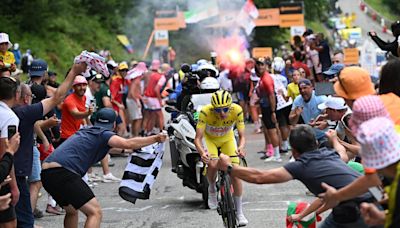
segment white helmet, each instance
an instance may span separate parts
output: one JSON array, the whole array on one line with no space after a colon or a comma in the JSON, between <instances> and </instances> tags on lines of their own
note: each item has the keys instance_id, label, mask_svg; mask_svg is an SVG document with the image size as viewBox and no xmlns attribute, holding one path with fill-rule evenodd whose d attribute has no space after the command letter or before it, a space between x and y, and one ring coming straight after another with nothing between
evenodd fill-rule
<instances>
[{"instance_id":1,"label":"white helmet","mask_svg":"<svg viewBox=\"0 0 400 228\"><path fill-rule=\"evenodd\" d=\"M216 90L220 89L220 85L218 80L216 78L212 77L207 77L201 82L200 87L201 89L206 90Z\"/></svg>"},{"instance_id":2,"label":"white helmet","mask_svg":"<svg viewBox=\"0 0 400 228\"><path fill-rule=\"evenodd\" d=\"M199 70L210 70L215 72L215 76L218 76L219 72L212 64L206 63L207 64L200 65L198 69Z\"/></svg>"},{"instance_id":3,"label":"white helmet","mask_svg":"<svg viewBox=\"0 0 400 228\"><path fill-rule=\"evenodd\" d=\"M280 72L284 70L285 66L285 61L280 57L275 57L272 63L272 67L275 71L279 71Z\"/></svg>"}]
</instances>

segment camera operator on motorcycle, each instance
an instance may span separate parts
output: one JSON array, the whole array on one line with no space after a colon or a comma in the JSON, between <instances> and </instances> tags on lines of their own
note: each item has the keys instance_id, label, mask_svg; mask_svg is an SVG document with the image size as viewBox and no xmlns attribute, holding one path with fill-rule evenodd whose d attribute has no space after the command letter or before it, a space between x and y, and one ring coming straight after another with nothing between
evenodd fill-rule
<instances>
[{"instance_id":1,"label":"camera operator on motorcycle","mask_svg":"<svg viewBox=\"0 0 400 228\"><path fill-rule=\"evenodd\" d=\"M232 103L232 98L230 93L224 90L220 90L212 94L211 103L203 107L200 113L196 129L196 135L194 141L196 147L204 163L208 164L207 172L207 176L209 184L208 193L208 205L210 209L217 209L217 191L216 186L218 151L231 157L233 165L239 165L239 156L242 157L245 155L244 147L245 143L244 128L245 130L243 111L239 105ZM232 182L234 190L234 200L237 211L236 215L240 226L245 226L248 222L242 211L242 184L239 179L232 177ZM233 130L235 123L239 134L239 146L237 146Z\"/></svg>"}]
</instances>

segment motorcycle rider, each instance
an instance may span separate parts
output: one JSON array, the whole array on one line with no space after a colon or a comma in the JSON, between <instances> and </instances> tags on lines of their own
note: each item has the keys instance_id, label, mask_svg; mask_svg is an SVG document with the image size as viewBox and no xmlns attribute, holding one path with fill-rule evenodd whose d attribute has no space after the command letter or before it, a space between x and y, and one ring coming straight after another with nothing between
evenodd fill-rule
<instances>
[{"instance_id":1,"label":"motorcycle rider","mask_svg":"<svg viewBox=\"0 0 400 228\"><path fill-rule=\"evenodd\" d=\"M245 144L244 127L245 128L242 108L236 104L232 104L232 98L230 93L224 90L220 90L212 94L211 103L203 107L200 113L196 129L196 135L194 141L196 147L204 163L208 164L207 175L209 184L208 195L208 204L211 209L217 209L217 195L216 184L218 149L223 153L231 157L234 164L239 166L239 160L238 156L245 156L244 146ZM236 178L232 178L232 182L234 190L233 196L237 212L237 219L240 227L247 225L248 221L244 215L242 209L242 184L240 180ZM233 130L235 123L239 134L239 146L237 146ZM203 139L205 144L203 147Z\"/></svg>"}]
</instances>

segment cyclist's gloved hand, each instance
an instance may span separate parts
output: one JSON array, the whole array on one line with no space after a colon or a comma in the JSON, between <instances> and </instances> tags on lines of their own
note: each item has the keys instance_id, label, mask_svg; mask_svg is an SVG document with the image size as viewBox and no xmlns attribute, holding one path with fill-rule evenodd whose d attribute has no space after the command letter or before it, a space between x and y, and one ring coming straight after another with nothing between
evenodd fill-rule
<instances>
[{"instance_id":1,"label":"cyclist's gloved hand","mask_svg":"<svg viewBox=\"0 0 400 228\"><path fill-rule=\"evenodd\" d=\"M208 164L209 160L210 160L208 152L206 152L202 154L201 157L202 161L206 164Z\"/></svg>"},{"instance_id":2,"label":"cyclist's gloved hand","mask_svg":"<svg viewBox=\"0 0 400 228\"><path fill-rule=\"evenodd\" d=\"M232 164L231 163L230 157L222 153L221 153L219 158L218 165L219 169L223 171L226 171L228 166Z\"/></svg>"}]
</instances>

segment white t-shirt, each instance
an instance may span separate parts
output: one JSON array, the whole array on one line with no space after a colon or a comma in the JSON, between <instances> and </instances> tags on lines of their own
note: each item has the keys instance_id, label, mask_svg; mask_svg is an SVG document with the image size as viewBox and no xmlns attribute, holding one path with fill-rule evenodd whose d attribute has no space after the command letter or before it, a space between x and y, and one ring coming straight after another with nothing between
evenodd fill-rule
<instances>
[{"instance_id":1,"label":"white t-shirt","mask_svg":"<svg viewBox=\"0 0 400 228\"><path fill-rule=\"evenodd\" d=\"M225 70L221 72L218 78L218 80L220 84L221 89L231 92L233 91L233 88L231 79L228 78L229 72L229 70Z\"/></svg>"},{"instance_id":2,"label":"white t-shirt","mask_svg":"<svg viewBox=\"0 0 400 228\"><path fill-rule=\"evenodd\" d=\"M8 138L8 126L10 125L16 125L18 130L19 123L19 119L13 111L9 108L7 104L1 101L0 102L0 128L1 134L0 138Z\"/></svg>"},{"instance_id":3,"label":"white t-shirt","mask_svg":"<svg viewBox=\"0 0 400 228\"><path fill-rule=\"evenodd\" d=\"M274 83L274 87L277 100L276 109L277 110L279 110L288 106L292 104L293 102L292 98L290 97L288 101L284 100L286 99L279 93L280 89L286 97L287 95L287 90L285 84L287 85L287 78L279 74L271 74L272 79L273 77Z\"/></svg>"}]
</instances>

